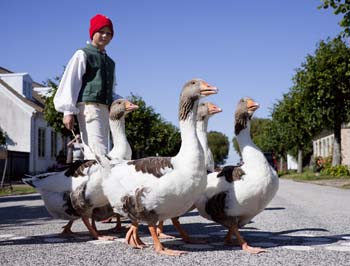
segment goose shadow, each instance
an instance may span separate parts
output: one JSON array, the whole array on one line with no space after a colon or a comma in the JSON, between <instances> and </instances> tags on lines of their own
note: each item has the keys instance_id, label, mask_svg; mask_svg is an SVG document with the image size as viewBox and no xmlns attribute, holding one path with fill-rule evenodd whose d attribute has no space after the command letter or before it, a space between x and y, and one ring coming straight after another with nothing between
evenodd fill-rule
<instances>
[{"instance_id":1,"label":"goose shadow","mask_svg":"<svg viewBox=\"0 0 350 266\"><path fill-rule=\"evenodd\" d=\"M339 242L344 241L350 237L350 234L344 234L330 235L325 233L330 232L326 229L322 228L302 228L277 232L262 231L255 228L249 228L242 228L240 231L244 239L246 239L251 246L261 247L267 249L291 246L308 247L325 246L335 244ZM207 242L203 247L203 245L196 249L195 245L188 245L182 241L178 234L175 233L176 239L170 239L165 241L164 244L176 247L176 249L187 250L193 252L198 252L220 250L241 250L240 246L230 246L224 245L224 238L227 232L227 229L214 223L198 223L191 226L184 224L183 228L188 232L190 236L196 237L199 233ZM175 229L170 225L164 227L164 232L166 233ZM197 230L192 230L189 228L194 228ZM208 235L207 237L203 237L202 235Z\"/></svg>"},{"instance_id":2,"label":"goose shadow","mask_svg":"<svg viewBox=\"0 0 350 266\"><path fill-rule=\"evenodd\" d=\"M17 206L2 207L0 210L0 225L3 227L10 227L14 225L16 226L21 225L25 226L32 225L37 220L44 221L53 219L49 214L44 206L33 206L19 205Z\"/></svg>"},{"instance_id":3,"label":"goose shadow","mask_svg":"<svg viewBox=\"0 0 350 266\"><path fill-rule=\"evenodd\" d=\"M283 207L268 207L263 210L266 210L270 211L273 210L271 211L278 210L284 210L287 208Z\"/></svg>"},{"instance_id":4,"label":"goose shadow","mask_svg":"<svg viewBox=\"0 0 350 266\"><path fill-rule=\"evenodd\" d=\"M18 196L10 196L0 197L0 203L13 202L26 201L37 200L41 200L41 196L40 195L35 193L36 194L29 194Z\"/></svg>"},{"instance_id":5,"label":"goose shadow","mask_svg":"<svg viewBox=\"0 0 350 266\"><path fill-rule=\"evenodd\" d=\"M77 232L73 235L50 234L38 235L29 236L25 236L21 237L21 236L8 235L8 237L3 237L0 241L0 246L19 245L36 245L41 244L39 245L52 244L68 244L85 243L88 241L96 240L87 232Z\"/></svg>"}]
</instances>

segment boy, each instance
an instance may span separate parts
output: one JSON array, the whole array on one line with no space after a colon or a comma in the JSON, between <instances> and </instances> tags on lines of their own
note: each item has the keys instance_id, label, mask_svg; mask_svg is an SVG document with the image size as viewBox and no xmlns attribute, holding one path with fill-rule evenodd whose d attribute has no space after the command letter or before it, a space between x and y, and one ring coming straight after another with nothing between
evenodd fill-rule
<instances>
[{"instance_id":1,"label":"boy","mask_svg":"<svg viewBox=\"0 0 350 266\"><path fill-rule=\"evenodd\" d=\"M109 107L114 99L119 98L115 91L115 63L106 53L105 48L109 43L113 37L114 33L112 21L107 17L98 13L90 21L90 28L89 30L91 42L85 48L77 50L69 62L62 77L56 94L54 98L55 109L60 112L64 112L63 123L67 129L72 130L74 123L74 115L77 115L81 138L84 146L84 156L86 160L91 160L95 159L94 153L101 154L106 154L108 146L109 126Z\"/></svg>"}]
</instances>

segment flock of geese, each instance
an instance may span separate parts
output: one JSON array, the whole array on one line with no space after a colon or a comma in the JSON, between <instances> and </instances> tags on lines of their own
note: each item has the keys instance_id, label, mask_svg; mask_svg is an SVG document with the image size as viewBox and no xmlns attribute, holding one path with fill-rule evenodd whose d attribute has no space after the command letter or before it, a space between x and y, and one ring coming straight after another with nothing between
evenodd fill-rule
<instances>
[{"instance_id":1,"label":"flock of geese","mask_svg":"<svg viewBox=\"0 0 350 266\"><path fill-rule=\"evenodd\" d=\"M207 135L208 119L213 115L222 111L218 106L207 102L199 102L201 98L218 93L217 88L200 79L192 79L186 83L181 91L178 116L181 135L181 148L175 157L153 157L131 160L131 149L125 133L125 116L139 107L124 99L119 99L113 102L110 109L110 124L114 146L108 155L96 155L97 160L77 162L64 171L42 174L25 178L24 182L36 188L41 195L48 212L55 218L69 220L62 233L71 233L72 222L81 218L93 237L97 239L111 240L115 237L101 235L94 222L117 216L117 229L120 229L120 216L126 217L132 221L126 236L126 243L135 248L142 248L146 246L138 235L138 223L146 223L153 240L153 247L157 253L169 255L179 255L187 252L166 248L159 239L167 236L162 231L163 220L170 219L184 241L191 243L201 243L201 240L191 238L181 226L178 217L196 208L201 216L220 224L228 229L224 242L230 246L238 243L232 239L234 235L243 250L252 253L265 252L263 248L249 246L238 230L264 209L278 191L278 176L259 149L252 141L250 134L250 119L259 106L255 101L249 98L242 98L236 107L234 128L244 164L240 166L225 166L218 172L214 171L213 157L208 146Z\"/></svg>"}]
</instances>

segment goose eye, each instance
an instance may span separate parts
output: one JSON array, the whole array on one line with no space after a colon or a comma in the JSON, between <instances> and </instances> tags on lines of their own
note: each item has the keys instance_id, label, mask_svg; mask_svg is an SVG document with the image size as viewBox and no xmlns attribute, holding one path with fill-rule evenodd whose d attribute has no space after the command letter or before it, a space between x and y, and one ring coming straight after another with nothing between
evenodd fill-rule
<instances>
[{"instance_id":1,"label":"goose eye","mask_svg":"<svg viewBox=\"0 0 350 266\"><path fill-rule=\"evenodd\" d=\"M194 81L191 82L192 86L193 85L197 83Z\"/></svg>"}]
</instances>

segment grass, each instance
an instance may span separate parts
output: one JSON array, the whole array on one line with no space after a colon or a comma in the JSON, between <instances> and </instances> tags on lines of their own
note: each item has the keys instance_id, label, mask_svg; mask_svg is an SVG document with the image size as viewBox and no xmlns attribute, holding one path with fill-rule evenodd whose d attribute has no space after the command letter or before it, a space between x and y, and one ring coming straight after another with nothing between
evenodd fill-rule
<instances>
[{"instance_id":1,"label":"grass","mask_svg":"<svg viewBox=\"0 0 350 266\"><path fill-rule=\"evenodd\" d=\"M9 186L3 187L5 188L0 188L0 196L4 196L17 195L35 193L36 191L35 189L25 184L14 184L16 185Z\"/></svg>"},{"instance_id":2,"label":"grass","mask_svg":"<svg viewBox=\"0 0 350 266\"><path fill-rule=\"evenodd\" d=\"M284 179L288 179L301 182L306 182L315 183L321 185L332 186L340 188L349 189L350 189L350 176L339 176L321 175L317 173L313 173L312 171L306 171L300 174L299 174L295 172L290 172L286 174L281 175L280 177Z\"/></svg>"},{"instance_id":3,"label":"grass","mask_svg":"<svg viewBox=\"0 0 350 266\"><path fill-rule=\"evenodd\" d=\"M282 178L289 179L304 181L323 180L340 180L338 179L347 180L347 178L350 182L350 176L338 176L322 175L315 173L311 171L304 171L303 173L299 174L295 172L285 174L281 175Z\"/></svg>"}]
</instances>

